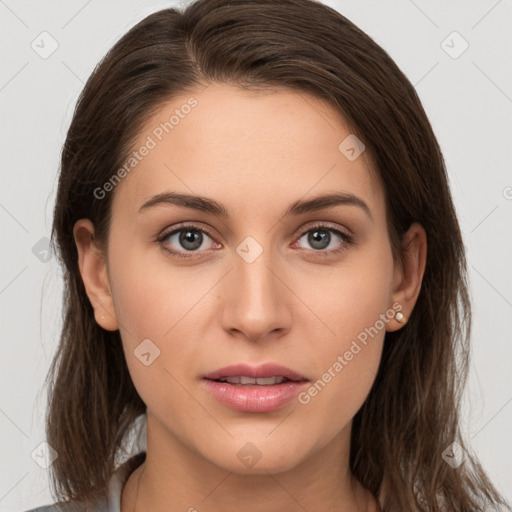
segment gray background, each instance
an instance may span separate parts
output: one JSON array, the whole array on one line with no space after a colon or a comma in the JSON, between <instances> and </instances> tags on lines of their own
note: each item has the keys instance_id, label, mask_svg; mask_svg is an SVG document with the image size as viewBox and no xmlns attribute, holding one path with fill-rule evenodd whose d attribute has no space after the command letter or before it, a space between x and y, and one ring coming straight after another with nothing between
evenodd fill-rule
<instances>
[{"instance_id":1,"label":"gray background","mask_svg":"<svg viewBox=\"0 0 512 512\"><path fill-rule=\"evenodd\" d=\"M45 237L49 237L60 149L79 93L97 62L120 36L147 14L174 4L166 2L76 0L57 2L0 0L0 35L3 52L0 73L0 97L2 140L0 210L2 263L0 267L0 298L2 339L0 410L1 440L0 511L17 511L52 502L46 470L37 464L37 448L45 439L43 422L46 400L43 384L60 330L60 272L54 257L44 262ZM512 127L512 0L452 1L401 0L381 1L326 1L359 26L387 50L416 87L443 150L468 255L474 308L473 355L464 411L464 433L498 488L512 501L511 433L512 429L511 342L512 284ZM59 45L53 54L44 59L30 46L34 40L39 52L51 50L51 38L39 35L46 30ZM460 55L466 40L470 47Z\"/></svg>"}]
</instances>

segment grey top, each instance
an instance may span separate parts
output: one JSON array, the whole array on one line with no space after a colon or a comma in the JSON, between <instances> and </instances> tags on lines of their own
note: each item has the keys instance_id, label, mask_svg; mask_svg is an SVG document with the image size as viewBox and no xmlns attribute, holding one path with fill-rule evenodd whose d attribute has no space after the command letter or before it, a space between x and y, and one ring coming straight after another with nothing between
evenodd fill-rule
<instances>
[{"instance_id":1,"label":"grey top","mask_svg":"<svg viewBox=\"0 0 512 512\"><path fill-rule=\"evenodd\" d=\"M32 509L26 512L121 512L121 493L124 485L128 479L129 475L139 466L143 463L146 457L146 452L142 451L133 456L119 466L109 482L108 489L107 498L99 500L94 506L87 507L74 502L60 502L53 504Z\"/></svg>"}]
</instances>

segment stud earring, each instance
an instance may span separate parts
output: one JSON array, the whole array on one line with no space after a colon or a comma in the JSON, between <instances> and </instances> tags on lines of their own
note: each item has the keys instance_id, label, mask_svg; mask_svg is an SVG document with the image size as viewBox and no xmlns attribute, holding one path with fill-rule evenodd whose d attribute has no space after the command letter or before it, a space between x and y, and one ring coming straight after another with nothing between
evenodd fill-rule
<instances>
[{"instance_id":1,"label":"stud earring","mask_svg":"<svg viewBox=\"0 0 512 512\"><path fill-rule=\"evenodd\" d=\"M403 313L402 311L397 311L395 314L395 319L400 323L404 323L406 322L406 318Z\"/></svg>"}]
</instances>

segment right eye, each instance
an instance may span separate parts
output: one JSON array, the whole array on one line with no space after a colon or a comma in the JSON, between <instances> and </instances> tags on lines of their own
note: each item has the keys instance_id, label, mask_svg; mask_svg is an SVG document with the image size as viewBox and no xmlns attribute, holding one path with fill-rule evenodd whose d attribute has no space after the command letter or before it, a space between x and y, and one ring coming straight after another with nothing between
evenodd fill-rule
<instances>
[{"instance_id":1,"label":"right eye","mask_svg":"<svg viewBox=\"0 0 512 512\"><path fill-rule=\"evenodd\" d=\"M199 250L208 239L212 240L215 244L220 245L213 241L211 237L205 229L193 224L183 224L176 228L164 231L156 240L161 244L162 248L172 255L181 258L186 258L195 257L192 253L202 252L208 249Z\"/></svg>"}]
</instances>

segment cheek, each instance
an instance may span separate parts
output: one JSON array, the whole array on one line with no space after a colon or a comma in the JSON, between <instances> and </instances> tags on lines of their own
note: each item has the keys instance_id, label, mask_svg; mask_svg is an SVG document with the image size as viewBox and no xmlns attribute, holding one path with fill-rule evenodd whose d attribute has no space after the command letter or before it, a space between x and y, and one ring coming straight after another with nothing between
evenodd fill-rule
<instances>
[{"instance_id":1,"label":"cheek","mask_svg":"<svg viewBox=\"0 0 512 512\"><path fill-rule=\"evenodd\" d=\"M316 379L299 400L318 420L317 425L328 425L333 434L352 419L364 402L376 377L381 357L387 323L392 320L394 312L390 299L393 265L390 249L385 244L379 248L359 252L357 257L347 259L344 265L328 279L317 280L314 290L314 310L323 323L322 331L325 335L318 337L318 321L312 321L310 339L322 340L311 345L311 351L315 353ZM305 287L301 293L307 293Z\"/></svg>"},{"instance_id":2,"label":"cheek","mask_svg":"<svg viewBox=\"0 0 512 512\"><path fill-rule=\"evenodd\" d=\"M391 299L393 272L393 263L391 249L385 237L376 238L355 250L349 250L341 263L326 270L320 269L306 279L295 279L294 290L309 306L316 319L310 329L317 327L316 336L309 334L310 339L315 339L319 334L331 348L328 355L332 358L332 350L340 351L363 331L373 326L383 313L391 307ZM382 330L383 325L379 321L378 326Z\"/></svg>"},{"instance_id":3,"label":"cheek","mask_svg":"<svg viewBox=\"0 0 512 512\"><path fill-rule=\"evenodd\" d=\"M345 426L350 422L361 407L368 396L378 371L384 341L386 321L386 310L380 307L380 301L367 301L365 308L357 309L356 313L342 312L336 318L332 316L330 322L336 336L325 337L320 345L316 345L315 365L318 370L310 385L299 397L299 402L310 417L316 420L310 425L318 439L328 439L335 436Z\"/></svg>"},{"instance_id":4,"label":"cheek","mask_svg":"<svg viewBox=\"0 0 512 512\"><path fill-rule=\"evenodd\" d=\"M172 268L161 256L157 261L151 261L135 251L124 251L127 256L122 258L123 248L119 244L111 253L112 270L110 274L116 314L119 322L121 335L126 361L135 386L140 395L150 408L153 399L159 401L164 394L171 403L182 398L173 376L180 381L184 379L180 373L184 366L189 367L194 357L195 340L202 338L196 332L210 319L214 294L208 295L218 280L218 276L176 268Z\"/></svg>"},{"instance_id":5,"label":"cheek","mask_svg":"<svg viewBox=\"0 0 512 512\"><path fill-rule=\"evenodd\" d=\"M181 319L187 316L197 302L208 289L208 283L198 277L198 273L194 274L169 264L162 255L155 250L134 249L126 252L127 256L123 257L121 245L113 254L117 262L112 268L113 294L116 313L121 329L132 342L146 338L161 340L169 336L173 329L181 327Z\"/></svg>"}]
</instances>

